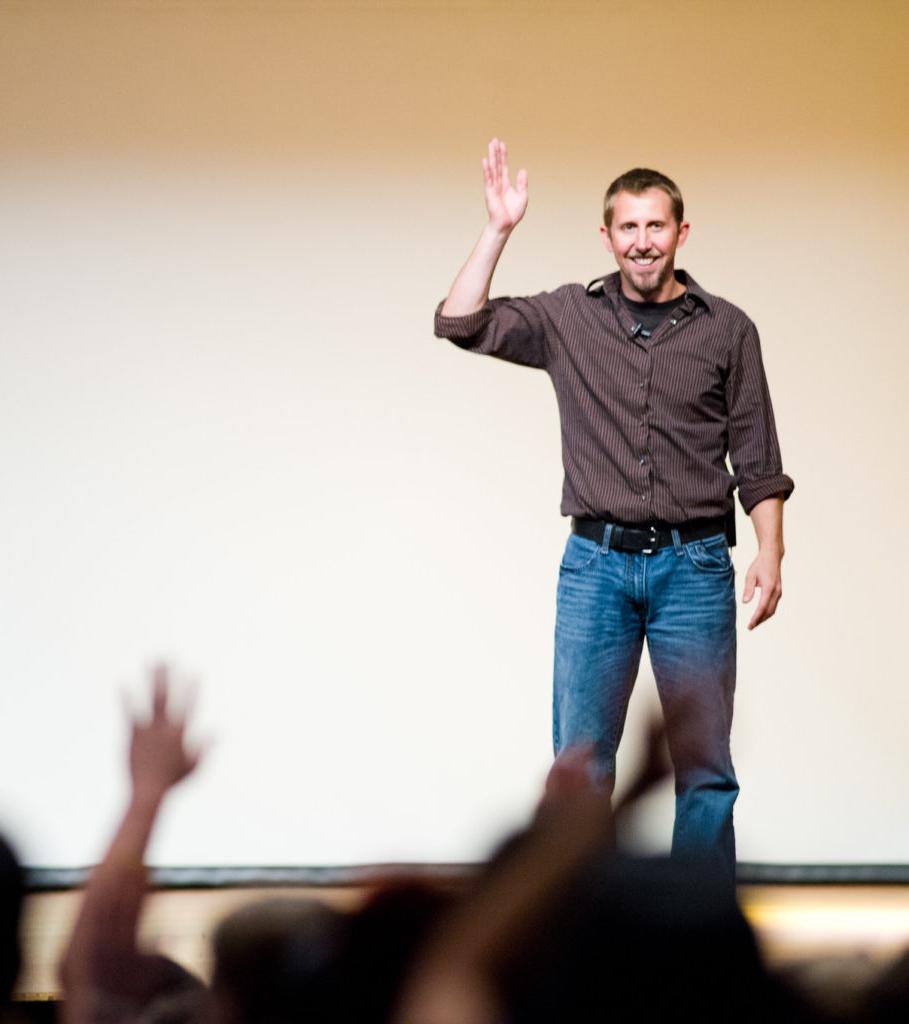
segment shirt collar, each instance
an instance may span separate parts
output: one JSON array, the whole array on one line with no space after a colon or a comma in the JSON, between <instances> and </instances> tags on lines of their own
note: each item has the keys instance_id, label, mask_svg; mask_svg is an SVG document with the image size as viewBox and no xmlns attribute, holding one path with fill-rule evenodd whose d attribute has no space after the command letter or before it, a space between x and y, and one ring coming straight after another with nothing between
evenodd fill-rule
<instances>
[{"instance_id":1,"label":"shirt collar","mask_svg":"<svg viewBox=\"0 0 909 1024\"><path fill-rule=\"evenodd\" d=\"M693 302L703 305L708 312L712 312L714 297L701 288L697 283L686 271L677 269L675 273L676 279L686 287L688 295ZM620 290L621 275L618 271L594 280L586 288L587 293L593 295L617 295Z\"/></svg>"}]
</instances>

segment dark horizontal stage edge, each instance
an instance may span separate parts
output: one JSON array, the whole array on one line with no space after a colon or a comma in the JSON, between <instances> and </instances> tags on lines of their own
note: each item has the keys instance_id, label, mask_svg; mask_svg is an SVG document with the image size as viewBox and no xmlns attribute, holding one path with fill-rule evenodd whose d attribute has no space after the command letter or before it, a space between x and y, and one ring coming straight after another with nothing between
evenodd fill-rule
<instances>
[{"instance_id":1,"label":"dark horizontal stage edge","mask_svg":"<svg viewBox=\"0 0 909 1024\"><path fill-rule=\"evenodd\" d=\"M163 867L150 869L151 882L155 887L165 889L197 889L288 886L357 887L388 879L422 877L429 879L450 880L468 878L480 868L479 864L457 864L395 863L387 864L344 866L279 866ZM805 864L768 864L738 863L736 880L742 885L909 885L909 864L869 864L857 863ZM50 868L32 867L27 869L28 889L33 892L66 890L83 886L91 868Z\"/></svg>"}]
</instances>

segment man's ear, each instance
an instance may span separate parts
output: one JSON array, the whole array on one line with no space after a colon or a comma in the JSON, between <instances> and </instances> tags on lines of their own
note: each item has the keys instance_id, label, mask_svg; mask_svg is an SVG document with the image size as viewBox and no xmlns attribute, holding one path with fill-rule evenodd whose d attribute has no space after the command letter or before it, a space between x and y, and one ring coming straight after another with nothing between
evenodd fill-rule
<instances>
[{"instance_id":1,"label":"man's ear","mask_svg":"<svg viewBox=\"0 0 909 1024\"><path fill-rule=\"evenodd\" d=\"M689 233L690 227L689 222L685 222L683 221L679 227L677 247L680 247L684 245Z\"/></svg>"},{"instance_id":2,"label":"man's ear","mask_svg":"<svg viewBox=\"0 0 909 1024\"><path fill-rule=\"evenodd\" d=\"M606 248L610 253L614 253L614 247L611 240L609 228L603 224L599 229L603 243ZM687 229L687 224L685 226Z\"/></svg>"}]
</instances>

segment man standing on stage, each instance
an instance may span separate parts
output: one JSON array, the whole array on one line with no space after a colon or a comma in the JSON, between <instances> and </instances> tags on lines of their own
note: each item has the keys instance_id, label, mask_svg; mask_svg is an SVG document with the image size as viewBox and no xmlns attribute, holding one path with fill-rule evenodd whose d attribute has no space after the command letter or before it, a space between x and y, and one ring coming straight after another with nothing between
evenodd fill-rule
<instances>
[{"instance_id":1,"label":"man standing on stage","mask_svg":"<svg viewBox=\"0 0 909 1024\"><path fill-rule=\"evenodd\" d=\"M735 851L732 811L738 788L729 749L736 667L735 592L729 544L734 542L734 489L753 523L760 549L746 576L743 601L761 591L749 630L773 615L781 594L782 508L794 485L783 469L757 331L743 311L705 291L673 261L689 232L679 191L671 180L652 170L634 169L614 181L606 193L602 238L620 269L586 287L573 283L533 297L488 299L493 272L509 236L527 210L528 174L522 169L510 183L505 143L493 139L483 162L488 223L436 315L435 332L461 347L549 372L560 410L564 480L561 511L573 521L560 568L555 639L553 734L555 751L581 743L594 742L601 776L611 786L616 755L645 637L663 710L676 778L676 811L672 853L710 856L734 879Z\"/></svg>"}]
</instances>

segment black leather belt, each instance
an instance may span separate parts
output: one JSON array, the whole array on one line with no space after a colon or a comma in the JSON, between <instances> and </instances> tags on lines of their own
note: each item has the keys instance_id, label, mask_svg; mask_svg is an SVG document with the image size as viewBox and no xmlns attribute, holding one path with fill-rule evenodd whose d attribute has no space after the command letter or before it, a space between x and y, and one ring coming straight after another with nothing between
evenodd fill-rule
<instances>
[{"instance_id":1,"label":"black leather belt","mask_svg":"<svg viewBox=\"0 0 909 1024\"><path fill-rule=\"evenodd\" d=\"M682 544L727 532L725 516L692 520L676 525L663 523L645 524L627 524L613 523L609 544L610 549L628 552L648 554L673 544L672 530L677 530ZM571 530L578 535L602 544L608 521L577 517L571 519Z\"/></svg>"}]
</instances>

